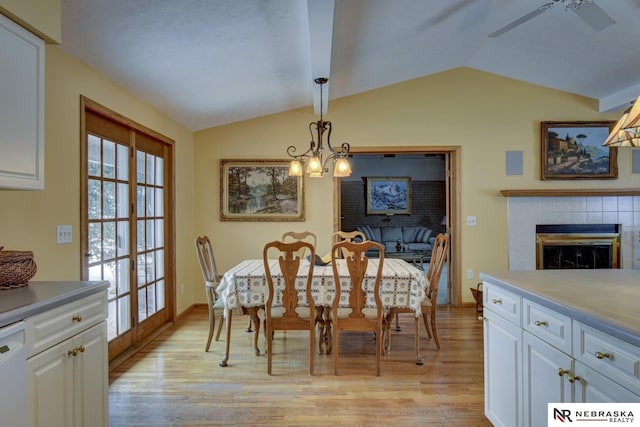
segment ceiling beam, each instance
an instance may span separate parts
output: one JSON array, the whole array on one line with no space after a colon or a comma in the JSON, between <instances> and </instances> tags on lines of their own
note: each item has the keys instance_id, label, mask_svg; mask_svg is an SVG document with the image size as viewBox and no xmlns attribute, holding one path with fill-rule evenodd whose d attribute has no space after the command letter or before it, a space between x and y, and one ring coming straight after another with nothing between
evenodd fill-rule
<instances>
[{"instance_id":1,"label":"ceiling beam","mask_svg":"<svg viewBox=\"0 0 640 427\"><path fill-rule=\"evenodd\" d=\"M638 97L640 94L640 84L635 85L615 93L599 99L599 112L610 112L628 108Z\"/></svg>"},{"instance_id":2,"label":"ceiling beam","mask_svg":"<svg viewBox=\"0 0 640 427\"><path fill-rule=\"evenodd\" d=\"M309 47L312 77L308 80L312 88L314 111L315 114L321 114L320 109L320 86L314 82L315 79L322 77L330 78L333 28L335 0L307 0L309 20ZM330 81L324 85L324 98L322 115L326 113L328 108Z\"/></svg>"}]
</instances>

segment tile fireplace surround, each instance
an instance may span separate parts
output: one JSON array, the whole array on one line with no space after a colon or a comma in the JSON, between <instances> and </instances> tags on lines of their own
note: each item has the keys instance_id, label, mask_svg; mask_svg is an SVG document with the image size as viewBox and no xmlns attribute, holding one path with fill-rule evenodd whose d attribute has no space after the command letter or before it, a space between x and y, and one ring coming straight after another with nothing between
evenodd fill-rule
<instances>
[{"instance_id":1,"label":"tile fireplace surround","mask_svg":"<svg viewBox=\"0 0 640 427\"><path fill-rule=\"evenodd\" d=\"M621 268L640 270L640 196L553 196L551 197L508 197L508 208L509 270L536 270L536 224L621 224Z\"/></svg>"}]
</instances>

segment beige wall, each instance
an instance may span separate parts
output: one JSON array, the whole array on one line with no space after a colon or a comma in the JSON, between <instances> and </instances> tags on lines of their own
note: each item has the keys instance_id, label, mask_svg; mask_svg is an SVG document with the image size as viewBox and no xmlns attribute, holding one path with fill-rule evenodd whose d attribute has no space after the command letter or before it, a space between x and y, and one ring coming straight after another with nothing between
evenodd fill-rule
<instances>
[{"instance_id":1,"label":"beige wall","mask_svg":"<svg viewBox=\"0 0 640 427\"><path fill-rule=\"evenodd\" d=\"M80 94L85 96L125 116L174 140L175 144L176 200L176 261L177 283L187 283L185 294L177 294L177 313L181 312L193 303L192 284L196 282L196 262L192 243L193 233L193 133L178 125L118 86L100 76L92 69L64 53L58 46L46 45L45 76L45 191L20 191L0 190L0 245L8 249L34 251L38 272L33 280L78 280L80 276L80 110ZM69 224L73 226L73 243L58 245L55 241L56 225Z\"/></svg>"},{"instance_id":2,"label":"beige wall","mask_svg":"<svg viewBox=\"0 0 640 427\"><path fill-rule=\"evenodd\" d=\"M62 12L61 0L0 0L0 12L44 39L48 43L55 43L59 44L61 42L62 22L61 16Z\"/></svg>"},{"instance_id":3,"label":"beige wall","mask_svg":"<svg viewBox=\"0 0 640 427\"><path fill-rule=\"evenodd\" d=\"M630 174L630 150L621 148L619 155L619 179L614 181L540 181L540 121L616 120L622 113L600 114L594 100L469 69L461 68L379 89L358 95L330 101L326 118L334 123L334 143L348 141L353 146L461 146L460 197L461 269L474 269L475 277L472 281L464 273L461 285L463 301L473 301L468 288L476 286L478 272L508 268L507 201L498 191L509 188L625 188L638 186L639 178ZM306 179L306 222L220 222L219 217L219 159L284 158L287 146L293 144L302 150L309 139L307 123L317 119L310 107L197 132L194 138L195 195L195 231L200 234L208 234L216 247L216 256L219 269L226 270L244 258L260 258L263 243L279 237L284 230L314 230L319 236L319 254L329 250L332 227L332 178ZM524 176L505 176L505 153L508 149L524 151ZM469 215L477 216L478 226L466 226L462 220ZM199 290L196 298L204 300Z\"/></svg>"}]
</instances>

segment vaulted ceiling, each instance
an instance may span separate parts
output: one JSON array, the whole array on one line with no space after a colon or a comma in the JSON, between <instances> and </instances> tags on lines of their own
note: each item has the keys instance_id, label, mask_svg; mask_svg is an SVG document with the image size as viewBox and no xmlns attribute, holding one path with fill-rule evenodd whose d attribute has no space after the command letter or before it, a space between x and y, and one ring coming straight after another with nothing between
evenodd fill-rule
<instances>
[{"instance_id":1,"label":"vaulted ceiling","mask_svg":"<svg viewBox=\"0 0 640 427\"><path fill-rule=\"evenodd\" d=\"M330 100L459 67L468 67L596 99L602 112L624 108L640 94L640 0L594 0L547 0L109 0L62 0L63 10L62 48L187 128L193 131L314 104L319 114L319 87L312 81L317 77L329 77L325 90L325 109ZM599 20L605 14L616 22L597 31L589 20L594 9ZM496 37L488 36L522 16L525 22ZM586 7L578 13L567 6Z\"/></svg>"}]
</instances>

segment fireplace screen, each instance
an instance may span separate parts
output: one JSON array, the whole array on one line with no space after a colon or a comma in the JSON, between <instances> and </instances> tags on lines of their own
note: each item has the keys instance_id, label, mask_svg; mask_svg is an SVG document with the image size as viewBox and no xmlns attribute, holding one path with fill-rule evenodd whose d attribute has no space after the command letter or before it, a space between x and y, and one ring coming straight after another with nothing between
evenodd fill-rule
<instances>
[{"instance_id":1,"label":"fireplace screen","mask_svg":"<svg viewBox=\"0 0 640 427\"><path fill-rule=\"evenodd\" d=\"M595 224L591 225L575 224L565 224L561 225L536 225L536 269L590 269L619 268L620 262L619 258L620 234L618 224Z\"/></svg>"}]
</instances>

